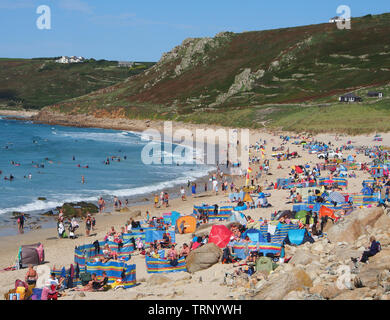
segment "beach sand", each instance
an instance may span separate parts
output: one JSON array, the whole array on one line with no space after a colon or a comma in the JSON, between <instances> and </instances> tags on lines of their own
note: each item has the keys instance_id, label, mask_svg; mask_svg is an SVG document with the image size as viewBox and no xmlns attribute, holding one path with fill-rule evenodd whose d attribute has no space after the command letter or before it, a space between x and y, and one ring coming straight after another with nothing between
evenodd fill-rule
<instances>
[{"instance_id":1,"label":"beach sand","mask_svg":"<svg viewBox=\"0 0 390 320\"><path fill-rule=\"evenodd\" d=\"M136 264L136 276L138 285L130 289L110 290L106 292L85 292L85 297L77 292L69 292L61 299L156 299L161 300L170 299L203 299L207 300L218 299L237 299L240 292L240 288L231 288L222 284L225 272L232 272L233 264L223 264L219 263L206 270L200 271L192 275L186 272L163 274L170 280L160 285L148 285L148 279L152 276L146 272L144 256L133 255L130 262ZM74 260L74 247L80 245L103 239L107 231L113 226L119 231L129 218L129 213L108 212L96 215L97 226L95 235L88 238L84 236L85 232L84 223L76 233L80 235L77 239L58 239L56 229L46 229L36 230L23 234L0 238L0 269L13 265L20 245L39 242L43 243L45 250L45 259L50 267L68 267ZM292 144L293 138L284 147L289 147L290 152L297 151L301 157L287 161L278 162L271 157L273 147L280 147L281 141L278 135L260 130L250 130L250 143L254 144L259 138L267 140L266 156L270 161L270 175L260 179L259 184L264 185L265 181L274 182L279 178L286 178L293 165L313 164L323 162L317 159L316 155L310 155L299 146ZM210 191L206 193L200 193L195 197L188 196L186 202L178 198L170 200L170 207L155 209L152 203L130 208L130 211L141 210L143 219L147 209L151 216L161 216L163 212L177 211L183 214L192 214L193 206L205 203L222 205L227 204L228 196L220 191L217 196ZM274 211L292 208L292 204L286 204L286 198L290 192L284 190L269 190L272 207L249 210L244 212L256 220L261 217L269 219ZM382 134L383 142L373 142L373 135L357 136L352 137L342 136L339 141L335 141L335 136L322 134L314 137L320 141L326 142L330 141L336 146L341 146L351 139L353 145L390 145L390 134ZM16 279L24 279L27 269L0 272L0 299L4 299L3 294L13 287ZM362 180L369 178L368 173L356 171L357 179L349 179L348 192L360 192ZM192 238L191 234L182 235L177 233L176 240L179 249L184 242L189 243ZM368 158L360 153L355 160L368 163ZM245 181L244 177L236 177L235 184L244 185ZM344 158L355 151L343 151ZM253 176L258 170L258 165L253 165ZM279 162L284 169L276 169ZM177 186L177 195L181 187ZM192 125L187 128L197 128Z\"/></svg>"}]
</instances>

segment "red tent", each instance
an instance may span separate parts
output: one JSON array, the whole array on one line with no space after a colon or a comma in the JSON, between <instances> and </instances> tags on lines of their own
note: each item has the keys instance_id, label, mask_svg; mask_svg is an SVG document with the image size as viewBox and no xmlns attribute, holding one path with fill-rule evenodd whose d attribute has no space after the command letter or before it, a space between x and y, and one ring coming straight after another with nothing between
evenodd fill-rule
<instances>
[{"instance_id":1,"label":"red tent","mask_svg":"<svg viewBox=\"0 0 390 320\"><path fill-rule=\"evenodd\" d=\"M295 166L295 171L298 173L303 173L303 171L301 167L297 166Z\"/></svg>"},{"instance_id":2,"label":"red tent","mask_svg":"<svg viewBox=\"0 0 390 320\"><path fill-rule=\"evenodd\" d=\"M209 242L215 243L218 247L223 248L225 248L229 242L231 237L233 234L226 226L222 225L213 225L209 235Z\"/></svg>"}]
</instances>

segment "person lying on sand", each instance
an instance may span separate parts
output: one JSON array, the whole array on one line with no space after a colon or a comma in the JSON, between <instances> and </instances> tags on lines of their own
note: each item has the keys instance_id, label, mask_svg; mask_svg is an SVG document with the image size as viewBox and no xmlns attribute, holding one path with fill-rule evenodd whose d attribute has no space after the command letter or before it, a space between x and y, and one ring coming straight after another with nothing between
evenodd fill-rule
<instances>
[{"instance_id":1,"label":"person lying on sand","mask_svg":"<svg viewBox=\"0 0 390 320\"><path fill-rule=\"evenodd\" d=\"M100 280L98 280L96 273L93 273L91 277L93 279L92 280L88 282L88 284L81 288L75 288L74 291L86 291L91 292L96 291L100 291L104 290L104 286L107 285L108 281L108 278L106 272L103 272L103 278Z\"/></svg>"}]
</instances>

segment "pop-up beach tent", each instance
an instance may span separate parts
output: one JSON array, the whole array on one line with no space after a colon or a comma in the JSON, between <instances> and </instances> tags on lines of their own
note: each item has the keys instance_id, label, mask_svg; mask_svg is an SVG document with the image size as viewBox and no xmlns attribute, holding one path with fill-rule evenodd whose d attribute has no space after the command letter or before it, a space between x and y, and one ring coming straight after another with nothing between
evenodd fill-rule
<instances>
[{"instance_id":1,"label":"pop-up beach tent","mask_svg":"<svg viewBox=\"0 0 390 320\"><path fill-rule=\"evenodd\" d=\"M176 222L176 227L178 231L178 233L192 233L195 232L196 228L197 221L195 217L194 216L186 215L188 216L183 216L177 219ZM182 229L184 229L184 232L183 231Z\"/></svg>"},{"instance_id":2,"label":"pop-up beach tent","mask_svg":"<svg viewBox=\"0 0 390 320\"><path fill-rule=\"evenodd\" d=\"M256 242L254 243L261 242L266 242L266 240L263 236L260 230L256 229L248 229L243 233L242 237L244 240L246 236L248 236L251 242Z\"/></svg>"},{"instance_id":3,"label":"pop-up beach tent","mask_svg":"<svg viewBox=\"0 0 390 320\"><path fill-rule=\"evenodd\" d=\"M23 268L26 267L30 264L35 265L39 265L44 263L44 258L45 260L43 246L40 242L35 244L27 245L23 245L19 248L17 262L19 267Z\"/></svg>"}]
</instances>

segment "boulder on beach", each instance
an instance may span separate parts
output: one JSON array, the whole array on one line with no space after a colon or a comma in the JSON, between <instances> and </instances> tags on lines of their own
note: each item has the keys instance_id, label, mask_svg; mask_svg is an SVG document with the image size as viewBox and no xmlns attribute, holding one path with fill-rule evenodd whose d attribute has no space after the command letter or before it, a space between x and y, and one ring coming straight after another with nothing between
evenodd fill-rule
<instances>
[{"instance_id":1,"label":"boulder on beach","mask_svg":"<svg viewBox=\"0 0 390 320\"><path fill-rule=\"evenodd\" d=\"M191 273L206 269L219 262L222 256L222 250L218 246L213 243L209 243L196 249L190 252L186 260L186 267L188 272Z\"/></svg>"},{"instance_id":2,"label":"boulder on beach","mask_svg":"<svg viewBox=\"0 0 390 320\"><path fill-rule=\"evenodd\" d=\"M153 275L149 277L146 281L148 285L152 285L153 286L157 285L161 285L165 283L171 282L172 280L166 276L159 274L153 274Z\"/></svg>"},{"instance_id":3,"label":"boulder on beach","mask_svg":"<svg viewBox=\"0 0 390 320\"><path fill-rule=\"evenodd\" d=\"M332 242L344 242L351 243L358 239L365 231L368 226L374 226L377 221L384 213L383 208L379 207L373 208L365 208L354 211L351 215L346 217L345 220L339 222L334 225L327 231L328 239Z\"/></svg>"},{"instance_id":4,"label":"boulder on beach","mask_svg":"<svg viewBox=\"0 0 390 320\"><path fill-rule=\"evenodd\" d=\"M291 271L280 273L270 278L268 282L261 289L253 299L260 300L282 300L286 296L292 291L301 291L307 288L311 288L313 285L312 279L310 277L303 269L293 267Z\"/></svg>"},{"instance_id":5,"label":"boulder on beach","mask_svg":"<svg viewBox=\"0 0 390 320\"><path fill-rule=\"evenodd\" d=\"M57 210L62 210L65 217L70 217L74 216L81 217L86 217L89 212L91 214L98 213L98 208L95 204L91 203L89 203L82 201L84 202L70 203L64 203L62 207L57 207Z\"/></svg>"}]
</instances>

